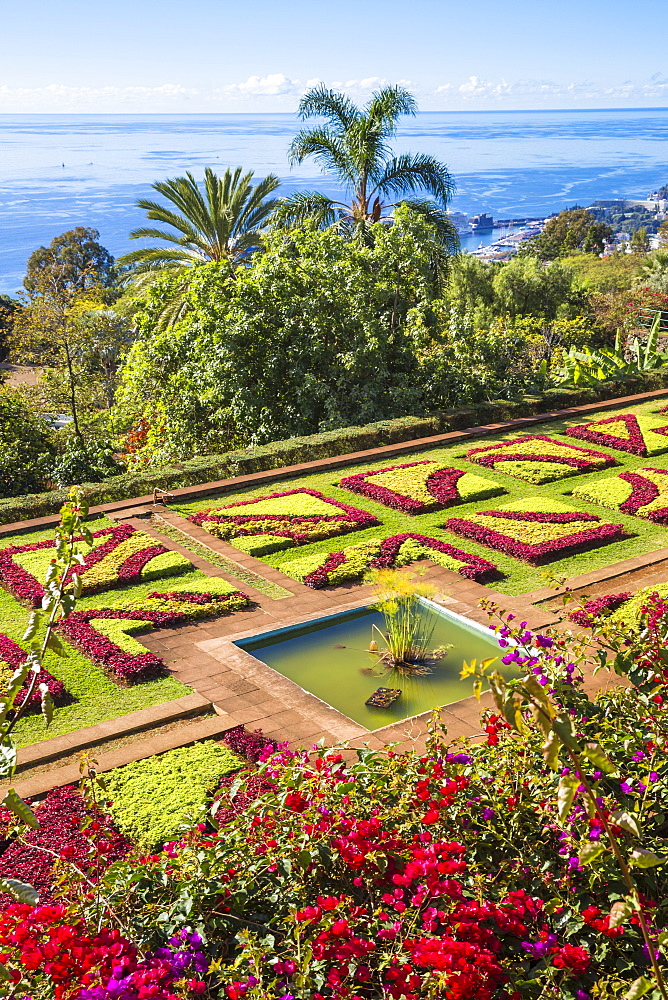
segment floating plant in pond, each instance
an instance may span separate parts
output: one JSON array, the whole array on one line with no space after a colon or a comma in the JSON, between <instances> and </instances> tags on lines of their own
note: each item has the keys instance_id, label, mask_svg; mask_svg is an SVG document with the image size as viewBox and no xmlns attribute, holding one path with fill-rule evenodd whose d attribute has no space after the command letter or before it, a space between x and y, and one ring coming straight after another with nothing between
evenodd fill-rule
<instances>
[{"instance_id":1,"label":"floating plant in pond","mask_svg":"<svg viewBox=\"0 0 668 1000\"><path fill-rule=\"evenodd\" d=\"M393 570L378 570L375 576L374 590L377 596L376 608L383 614L383 628L372 625L372 634L377 636L381 643L380 648L374 639L370 642L369 651L384 667L402 674L411 675L430 674L434 663L444 658L450 647L443 646L429 650L436 622L423 598L434 596L435 587L417 583L412 574Z\"/></svg>"}]
</instances>

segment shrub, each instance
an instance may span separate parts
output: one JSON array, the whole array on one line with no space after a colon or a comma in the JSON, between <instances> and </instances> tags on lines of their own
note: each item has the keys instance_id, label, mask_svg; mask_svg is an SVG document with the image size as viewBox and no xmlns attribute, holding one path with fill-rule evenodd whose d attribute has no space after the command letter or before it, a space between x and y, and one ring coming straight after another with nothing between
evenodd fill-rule
<instances>
[{"instance_id":1,"label":"shrub","mask_svg":"<svg viewBox=\"0 0 668 1000\"><path fill-rule=\"evenodd\" d=\"M18 393L0 385L0 497L15 497L30 491L44 489L48 483L55 450L51 431L45 420L31 409Z\"/></svg>"},{"instance_id":2,"label":"shrub","mask_svg":"<svg viewBox=\"0 0 668 1000\"><path fill-rule=\"evenodd\" d=\"M227 748L208 741L185 747L115 769L106 778L106 787L112 803L111 814L119 829L137 844L146 848L160 846L167 841L175 839L186 823L197 819L207 801L208 795L215 790L223 775L238 769L242 762Z\"/></svg>"}]
</instances>

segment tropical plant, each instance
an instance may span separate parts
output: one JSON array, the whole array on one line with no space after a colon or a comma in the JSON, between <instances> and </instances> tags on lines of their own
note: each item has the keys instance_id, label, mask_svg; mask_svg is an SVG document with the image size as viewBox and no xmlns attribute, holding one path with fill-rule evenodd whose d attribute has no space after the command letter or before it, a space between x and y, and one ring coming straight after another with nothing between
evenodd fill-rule
<instances>
[{"instance_id":1,"label":"tropical plant","mask_svg":"<svg viewBox=\"0 0 668 1000\"><path fill-rule=\"evenodd\" d=\"M397 205L403 201L429 219L443 248L451 255L459 250L459 241L456 228L446 214L446 206L454 191L455 185L447 167L428 154L405 153L394 156L388 142L396 135L399 116L417 114L417 105L412 95L399 86L387 86L374 93L364 108L359 108L345 95L329 89L322 84L306 92L300 103L298 113L301 119L324 118L326 123L300 131L290 145L289 158L292 165L299 164L311 156L327 172L333 174L352 199L346 203L334 200L317 191L300 192L281 200L274 214L274 222L278 227L291 228L310 220L323 227L336 226L346 232L367 231L370 224L391 219Z\"/></svg>"},{"instance_id":2,"label":"tropical plant","mask_svg":"<svg viewBox=\"0 0 668 1000\"><path fill-rule=\"evenodd\" d=\"M141 227L132 231L130 239L156 239L167 242L168 246L152 246L133 251L120 258L119 264L132 267L127 279L140 287L150 284L158 272L179 276L178 292L164 311L163 321L168 325L181 317L186 309L185 294L189 285L192 268L208 262L227 264L231 274L261 248L260 235L277 203L268 197L281 185L277 176L270 174L253 186L253 171L244 173L240 166L233 171L228 168L221 177L210 168L205 169L203 192L194 176L188 171L185 176L154 183L152 188L166 199L167 205L148 199L139 199L136 205L147 212L147 217L171 228Z\"/></svg>"},{"instance_id":3,"label":"tropical plant","mask_svg":"<svg viewBox=\"0 0 668 1000\"><path fill-rule=\"evenodd\" d=\"M0 387L0 497L18 496L46 488L49 481L55 452L53 433L42 416L35 412L19 392L8 387Z\"/></svg>"},{"instance_id":4,"label":"tropical plant","mask_svg":"<svg viewBox=\"0 0 668 1000\"><path fill-rule=\"evenodd\" d=\"M649 332L647 339L644 343L637 337L630 337L623 346L620 332L617 334L614 351L572 347L563 355L561 369L557 372L558 385L589 385L594 386L605 381L622 381L641 376L645 373L662 367L668 363L668 353L659 347L659 332L661 313L657 313Z\"/></svg>"},{"instance_id":5,"label":"tropical plant","mask_svg":"<svg viewBox=\"0 0 668 1000\"><path fill-rule=\"evenodd\" d=\"M659 249L648 256L634 282L635 287L646 288L659 293L668 294L668 249Z\"/></svg>"},{"instance_id":6,"label":"tropical plant","mask_svg":"<svg viewBox=\"0 0 668 1000\"><path fill-rule=\"evenodd\" d=\"M372 638L369 648L386 665L406 674L431 673L430 662L442 658L446 651L445 647L430 651L431 641L437 619L423 599L434 597L436 588L431 585L417 582L412 573L389 569L377 570L373 578L376 608L383 615L384 627L372 626L373 634L378 636L383 645L379 648L376 640Z\"/></svg>"}]
</instances>

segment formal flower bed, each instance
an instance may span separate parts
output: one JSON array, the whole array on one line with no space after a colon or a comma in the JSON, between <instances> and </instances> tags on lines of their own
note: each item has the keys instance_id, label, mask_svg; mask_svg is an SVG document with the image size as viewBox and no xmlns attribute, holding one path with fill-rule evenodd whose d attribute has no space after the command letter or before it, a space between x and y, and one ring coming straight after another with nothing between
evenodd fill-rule
<instances>
[{"instance_id":1,"label":"formal flower bed","mask_svg":"<svg viewBox=\"0 0 668 1000\"><path fill-rule=\"evenodd\" d=\"M315 589L331 586L362 577L369 569L400 567L419 559L426 558L463 576L481 583L496 579L501 576L496 566L488 560L466 552L440 540L414 533L406 533L382 539L374 539L349 546L339 552L313 554L283 565L284 572Z\"/></svg>"},{"instance_id":2,"label":"formal flower bed","mask_svg":"<svg viewBox=\"0 0 668 1000\"><path fill-rule=\"evenodd\" d=\"M465 518L450 518L444 525L448 530L535 565L558 559L570 554L610 543L626 537L622 525L603 523L597 515L575 511L559 502L540 497L533 497L506 505L498 510L491 509L472 514Z\"/></svg>"},{"instance_id":3,"label":"formal flower bed","mask_svg":"<svg viewBox=\"0 0 668 1000\"><path fill-rule=\"evenodd\" d=\"M591 449L571 445L543 435L529 435L475 448L466 453L466 458L485 467L498 469L506 474L536 485L550 482L574 475L590 472L617 464L612 456Z\"/></svg>"},{"instance_id":4,"label":"formal flower bed","mask_svg":"<svg viewBox=\"0 0 668 1000\"><path fill-rule=\"evenodd\" d=\"M0 809L0 837L4 846L0 861L0 879L14 878L33 885L38 890L41 903L53 902L55 885L64 867L63 863L76 865L81 872L99 874L110 864L127 854L131 848L130 842L117 831L108 817L95 807L85 802L78 790L71 785L52 789L41 802L33 807L40 824L38 829L28 831L21 840L7 840L8 827L13 817L5 809ZM14 902L9 895L5 894L0 897L0 909L5 909Z\"/></svg>"},{"instance_id":5,"label":"formal flower bed","mask_svg":"<svg viewBox=\"0 0 668 1000\"><path fill-rule=\"evenodd\" d=\"M128 683L135 683L165 674L164 661L154 653L149 652L132 638L132 633L158 627L178 625L188 621L225 614L249 606L249 598L225 582L216 578L204 578L197 583L198 592L192 592L176 587L166 592L154 591L149 593L148 597L126 602L122 607L88 609L74 612L57 626L59 633L92 660L118 679ZM97 628L95 622L114 623L115 630Z\"/></svg>"},{"instance_id":6,"label":"formal flower bed","mask_svg":"<svg viewBox=\"0 0 668 1000\"><path fill-rule=\"evenodd\" d=\"M52 676L46 669L42 668L39 672L36 685L29 698L27 708L31 711L41 711L41 685L46 685L54 705L59 707L70 703L74 700L63 683ZM24 649L4 634L0 632L0 698L14 671L26 661L26 653ZM27 694L30 677L16 697L16 705L23 705Z\"/></svg>"},{"instance_id":7,"label":"formal flower bed","mask_svg":"<svg viewBox=\"0 0 668 1000\"><path fill-rule=\"evenodd\" d=\"M93 533L94 538L100 542L88 550L78 572L82 582L84 594L93 593L142 581L191 571L193 567L189 560L159 544L144 533L127 524L122 524L115 527L102 529ZM0 580L14 596L36 606L40 604L45 592L42 581L55 543L52 539L39 542L11 546L0 550Z\"/></svg>"},{"instance_id":8,"label":"formal flower bed","mask_svg":"<svg viewBox=\"0 0 668 1000\"><path fill-rule=\"evenodd\" d=\"M330 498L315 490L298 488L202 511L190 516L190 520L220 538L226 540L249 553L258 556L284 548L303 545L320 540L377 525L379 520L367 512Z\"/></svg>"},{"instance_id":9,"label":"formal flower bed","mask_svg":"<svg viewBox=\"0 0 668 1000\"><path fill-rule=\"evenodd\" d=\"M428 459L362 472L343 478L339 485L393 509L409 514L417 514L446 507L489 498L506 492L503 487L492 481Z\"/></svg>"},{"instance_id":10,"label":"formal flower bed","mask_svg":"<svg viewBox=\"0 0 668 1000\"><path fill-rule=\"evenodd\" d=\"M576 608L569 612L568 618L576 624L586 627L590 627L603 618L607 617L628 601L631 596L631 592L620 592L622 593L604 595L586 602L580 607Z\"/></svg>"},{"instance_id":11,"label":"formal flower bed","mask_svg":"<svg viewBox=\"0 0 668 1000\"><path fill-rule=\"evenodd\" d=\"M572 426L565 431L569 436L603 445L643 457L668 451L668 426L663 424L663 420L650 414L619 413L590 423Z\"/></svg>"},{"instance_id":12,"label":"formal flower bed","mask_svg":"<svg viewBox=\"0 0 668 1000\"><path fill-rule=\"evenodd\" d=\"M626 514L635 515L659 523L668 523L668 470L653 468L643 468L630 472L625 472L584 485L577 485L572 494L580 499L614 509Z\"/></svg>"}]
</instances>

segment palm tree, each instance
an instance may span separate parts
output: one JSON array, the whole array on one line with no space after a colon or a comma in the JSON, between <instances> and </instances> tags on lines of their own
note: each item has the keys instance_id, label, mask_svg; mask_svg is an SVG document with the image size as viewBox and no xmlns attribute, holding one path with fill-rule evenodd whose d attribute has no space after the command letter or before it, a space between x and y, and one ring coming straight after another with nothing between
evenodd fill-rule
<instances>
[{"instance_id":1,"label":"palm tree","mask_svg":"<svg viewBox=\"0 0 668 1000\"><path fill-rule=\"evenodd\" d=\"M155 246L135 250L118 259L118 264L132 267L126 279L140 289L151 283L160 272L182 277L178 290L162 317L163 325L172 323L182 316L186 308L185 296L194 268L208 262L227 263L231 274L261 248L261 232L278 204L277 200L268 198L280 185L279 178L271 174L253 186L253 172L243 173L240 166L233 171L228 168L221 177L208 167L205 171L203 192L192 174L154 183L151 187L167 200L168 206L149 199L139 199L135 204L147 213L149 219L171 227L171 231L152 227L142 227L131 231L130 239L158 239L166 242L168 246Z\"/></svg>"},{"instance_id":2,"label":"palm tree","mask_svg":"<svg viewBox=\"0 0 668 1000\"><path fill-rule=\"evenodd\" d=\"M417 105L412 95L399 86L388 86L373 94L364 108L360 109L345 95L328 89L322 84L306 92L297 110L302 121L312 117L324 118L326 124L304 129L297 134L289 149L290 165L299 164L311 156L346 189L351 199L348 203L336 201L316 191L298 193L279 201L272 220L278 228L293 228L309 220L321 227L337 226L347 232L365 230L369 224L390 219L397 204L404 203L430 220L443 247L451 254L459 250L458 232L444 210L456 187L446 166L427 154L393 154L389 142L396 134L399 116L417 114ZM405 198L406 195L426 193L432 197Z\"/></svg>"}]
</instances>

